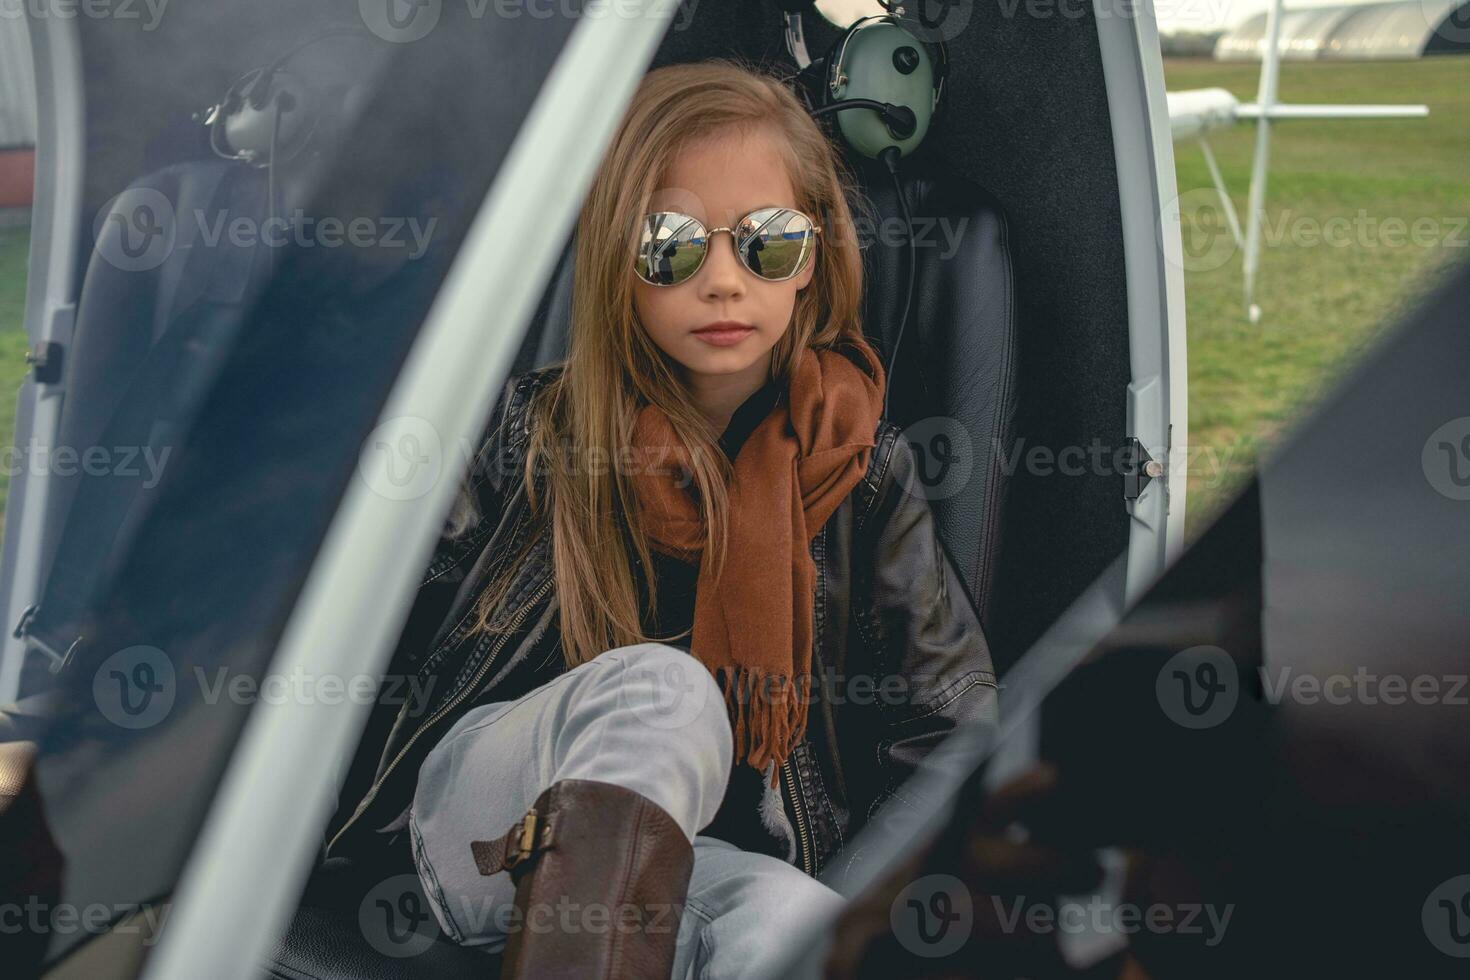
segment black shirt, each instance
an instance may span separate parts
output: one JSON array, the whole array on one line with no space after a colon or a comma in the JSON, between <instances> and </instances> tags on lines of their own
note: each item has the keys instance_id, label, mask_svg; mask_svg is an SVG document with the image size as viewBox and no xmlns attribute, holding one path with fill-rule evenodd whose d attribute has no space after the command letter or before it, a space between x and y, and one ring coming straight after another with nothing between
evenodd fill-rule
<instances>
[{"instance_id":1,"label":"black shirt","mask_svg":"<svg viewBox=\"0 0 1470 980\"><path fill-rule=\"evenodd\" d=\"M652 549L652 558L658 589L657 618L650 617L647 610L647 593L640 570L635 567L644 619L645 634L654 640L689 650L692 638L687 634L676 639L665 639L692 627L698 567ZM759 807L763 791L760 773L742 761L733 766L726 794L719 810L711 824L699 833L726 841L746 850L769 854L785 859L786 844L772 836L760 822ZM773 380L754 393L736 409L720 441L721 447L732 462L756 426L771 412L784 392L783 386Z\"/></svg>"}]
</instances>

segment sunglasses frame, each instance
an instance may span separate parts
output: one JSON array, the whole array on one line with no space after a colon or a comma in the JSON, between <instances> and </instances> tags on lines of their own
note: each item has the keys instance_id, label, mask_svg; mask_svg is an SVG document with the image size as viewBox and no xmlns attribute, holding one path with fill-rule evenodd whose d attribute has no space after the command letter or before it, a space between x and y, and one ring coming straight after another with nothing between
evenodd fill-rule
<instances>
[{"instance_id":1,"label":"sunglasses frame","mask_svg":"<svg viewBox=\"0 0 1470 980\"><path fill-rule=\"evenodd\" d=\"M647 212L642 219L646 223L648 217L657 214L677 214L705 229L704 239L706 243L699 261L686 277L674 283L660 283L651 281L643 275L640 265L642 255L634 264L635 275L644 283L661 288L673 288L687 283L695 277L708 257L711 247L710 240L719 232L729 232L738 262L748 273L763 282L774 283L788 281L801 273L812 260L815 250L809 250L799 265L790 273L779 278L770 278L759 274L750 269L741 255L732 226L724 226L708 229L696 218L683 212L664 210ZM754 209L737 219L736 228L754 214L767 210L793 212L807 219L815 236L820 236L824 229L811 216L796 208L764 206Z\"/></svg>"}]
</instances>

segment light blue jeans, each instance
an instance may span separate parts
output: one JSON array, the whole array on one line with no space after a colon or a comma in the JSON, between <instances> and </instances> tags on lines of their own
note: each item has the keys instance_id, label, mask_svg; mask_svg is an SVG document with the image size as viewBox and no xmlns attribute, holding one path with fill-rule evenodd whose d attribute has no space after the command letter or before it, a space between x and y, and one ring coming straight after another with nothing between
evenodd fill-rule
<instances>
[{"instance_id":1,"label":"light blue jeans","mask_svg":"<svg viewBox=\"0 0 1470 980\"><path fill-rule=\"evenodd\" d=\"M708 669L681 649L655 642L611 649L516 700L473 708L442 737L421 766L409 824L415 863L431 907L446 935L462 944L502 950L508 928L537 926L533 920L512 927L514 888L507 872L482 877L475 866L469 841L499 837L526 812L545 788L562 779L591 779L621 785L660 805L682 828L693 844L694 860L686 908L679 921L674 979L724 980L767 976L786 951L780 937L797 935L816 922L833 918L843 902L836 892L786 862L696 834L714 819L725 792L732 764L732 738L723 695ZM546 916L540 928L609 928L604 918L579 918L579 909Z\"/></svg>"}]
</instances>

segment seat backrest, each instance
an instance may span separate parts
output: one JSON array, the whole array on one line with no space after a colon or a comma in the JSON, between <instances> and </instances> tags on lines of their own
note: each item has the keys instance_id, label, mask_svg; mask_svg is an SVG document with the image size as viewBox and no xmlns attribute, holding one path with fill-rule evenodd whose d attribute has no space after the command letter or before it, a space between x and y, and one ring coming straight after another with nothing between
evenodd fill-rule
<instances>
[{"instance_id":1,"label":"seat backrest","mask_svg":"<svg viewBox=\"0 0 1470 980\"><path fill-rule=\"evenodd\" d=\"M134 525L179 435L177 426L201 392L245 311L268 279L269 248L238 240L225 230L230 222L245 220L260 228L268 214L265 172L237 163L211 159L173 164L133 181L98 225L102 232L90 258L78 304L73 342L65 368L67 389L57 444L81 452L97 446L118 454L128 468L96 473L82 467L58 472L46 529L46 587L33 631L42 634L50 622L68 622L105 570L102 557L113 551L128 528ZM125 241L156 250L125 252Z\"/></svg>"},{"instance_id":2,"label":"seat backrest","mask_svg":"<svg viewBox=\"0 0 1470 980\"><path fill-rule=\"evenodd\" d=\"M955 178L920 172L903 177L904 192L913 221L917 267L911 305L891 377L890 420L904 428L920 465L920 484L910 490L928 497L943 542L987 627L995 588L1009 458L1018 398L1017 324L1011 259L1005 220L997 204L980 188ZM865 250L865 330L888 358L897 332L907 288L908 252L898 201L889 177L873 175L868 194L880 218L873 244Z\"/></svg>"},{"instance_id":3,"label":"seat backrest","mask_svg":"<svg viewBox=\"0 0 1470 980\"><path fill-rule=\"evenodd\" d=\"M906 165L903 186L914 224L917 269L911 306L891 378L890 420L903 427L921 462L921 485L910 489L929 498L941 538L984 622L988 626L1000 546L1001 517L1017 401L1017 336L1011 260L1005 221L996 203L978 186ZM874 212L874 228L857 219L865 270L864 331L888 363L907 288L908 245L895 192L887 173L857 169ZM566 357L575 242L573 235L538 308L513 369L521 373Z\"/></svg>"}]
</instances>

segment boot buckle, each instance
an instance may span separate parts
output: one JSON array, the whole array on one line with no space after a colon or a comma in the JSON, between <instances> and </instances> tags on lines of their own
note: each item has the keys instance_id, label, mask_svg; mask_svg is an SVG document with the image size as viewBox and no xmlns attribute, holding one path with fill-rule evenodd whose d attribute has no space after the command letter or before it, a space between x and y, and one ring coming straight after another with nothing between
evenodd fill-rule
<instances>
[{"instance_id":1,"label":"boot buckle","mask_svg":"<svg viewBox=\"0 0 1470 980\"><path fill-rule=\"evenodd\" d=\"M551 823L544 820L536 810L532 809L508 829L504 835L492 841L471 841L471 848L477 868L482 875L492 875L515 868L534 857L537 851L544 849L549 845Z\"/></svg>"},{"instance_id":2,"label":"boot buckle","mask_svg":"<svg viewBox=\"0 0 1470 980\"><path fill-rule=\"evenodd\" d=\"M532 808L511 829L510 839L507 843L504 865L506 869L511 869L532 856L536 849L536 840L540 822L538 812Z\"/></svg>"}]
</instances>

